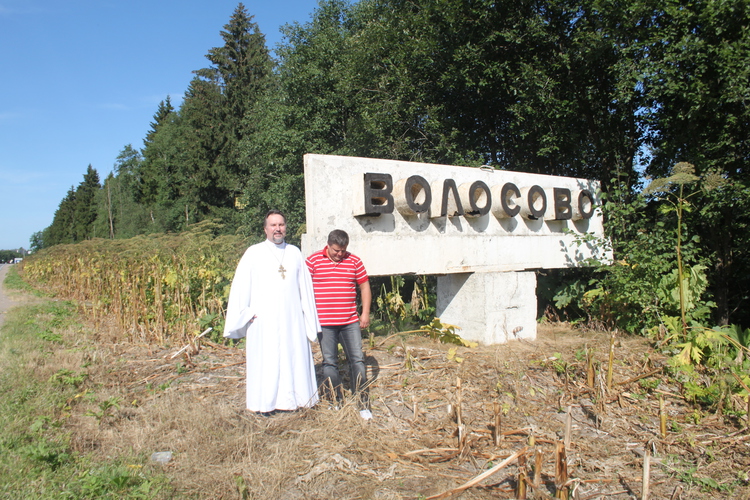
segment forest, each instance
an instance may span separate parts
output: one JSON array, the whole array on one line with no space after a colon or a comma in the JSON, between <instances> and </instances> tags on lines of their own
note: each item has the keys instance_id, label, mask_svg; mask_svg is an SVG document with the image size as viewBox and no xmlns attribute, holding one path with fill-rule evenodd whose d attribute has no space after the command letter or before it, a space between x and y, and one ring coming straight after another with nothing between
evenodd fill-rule
<instances>
[{"instance_id":1,"label":"forest","mask_svg":"<svg viewBox=\"0 0 750 500\"><path fill-rule=\"evenodd\" d=\"M607 237L615 257L614 264L589 263L592 267L539 272L539 294L546 316L687 341L695 359L710 350L705 331L721 331L714 340L746 350L750 324L750 263L748 252L750 121L750 1L711 0L699 2L582 0L412 0L322 0L309 23L284 26L284 39L272 55L250 12L240 3L221 32L225 45L207 50L208 67L197 69L177 109L167 95L157 109L141 148L126 145L117 157L114 170L103 181L91 166L61 201L50 226L32 236L32 250L53 249L62 244L86 242L100 246L112 241L175 234L209 226L212 237L237 237L244 244L258 237L262 213L273 207L287 213L292 243L304 230L303 154L310 153L347 155L493 168L600 180Z\"/></svg>"}]
</instances>

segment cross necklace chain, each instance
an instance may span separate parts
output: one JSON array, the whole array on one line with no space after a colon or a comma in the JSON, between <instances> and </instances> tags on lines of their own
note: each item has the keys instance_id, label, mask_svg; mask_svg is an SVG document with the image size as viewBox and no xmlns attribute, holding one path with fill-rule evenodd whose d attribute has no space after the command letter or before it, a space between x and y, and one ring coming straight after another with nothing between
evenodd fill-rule
<instances>
[{"instance_id":1,"label":"cross necklace chain","mask_svg":"<svg viewBox=\"0 0 750 500\"><path fill-rule=\"evenodd\" d=\"M280 259L276 256L274 249L269 249L279 263L278 274L279 272L283 280L284 278L285 280L285 273L288 271L284 268L283 264L283 260L285 255L286 247L287 246L285 246Z\"/></svg>"}]
</instances>

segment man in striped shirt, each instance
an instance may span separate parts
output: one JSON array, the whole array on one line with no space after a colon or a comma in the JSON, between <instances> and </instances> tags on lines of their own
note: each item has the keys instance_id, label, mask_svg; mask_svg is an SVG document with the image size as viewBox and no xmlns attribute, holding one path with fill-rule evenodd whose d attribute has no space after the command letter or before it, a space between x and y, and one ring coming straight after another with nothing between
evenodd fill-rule
<instances>
[{"instance_id":1,"label":"man in striped shirt","mask_svg":"<svg viewBox=\"0 0 750 500\"><path fill-rule=\"evenodd\" d=\"M341 379L338 368L338 344L342 345L349 365L352 392L359 397L360 415L366 420L372 419L366 387L366 369L363 356L361 330L369 327L370 321L369 317L372 297L368 275L361 260L356 256L346 251L349 241L348 235L345 231L336 229L329 234L326 247L308 257L306 262L312 277L316 305L322 329L319 338L323 361L324 388L334 388L337 402L342 400ZM356 288L359 284L363 314L357 315Z\"/></svg>"}]
</instances>

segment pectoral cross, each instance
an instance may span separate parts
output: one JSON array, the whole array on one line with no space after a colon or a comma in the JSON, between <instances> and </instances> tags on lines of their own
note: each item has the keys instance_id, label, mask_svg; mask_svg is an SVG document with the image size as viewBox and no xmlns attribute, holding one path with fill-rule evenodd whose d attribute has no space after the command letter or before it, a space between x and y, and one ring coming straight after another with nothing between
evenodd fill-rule
<instances>
[{"instance_id":1,"label":"pectoral cross","mask_svg":"<svg viewBox=\"0 0 750 500\"><path fill-rule=\"evenodd\" d=\"M281 275L282 279L285 279L285 275L286 269L282 266L284 265L280 264L278 271Z\"/></svg>"}]
</instances>

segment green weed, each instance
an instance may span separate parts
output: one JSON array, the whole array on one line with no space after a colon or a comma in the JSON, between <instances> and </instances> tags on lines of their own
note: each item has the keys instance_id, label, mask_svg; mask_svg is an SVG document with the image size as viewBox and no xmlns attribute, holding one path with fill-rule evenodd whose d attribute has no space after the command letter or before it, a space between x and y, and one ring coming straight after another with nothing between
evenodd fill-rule
<instances>
[{"instance_id":1,"label":"green weed","mask_svg":"<svg viewBox=\"0 0 750 500\"><path fill-rule=\"evenodd\" d=\"M96 418L100 425L104 419L112 415L114 409L119 409L122 398L120 397L111 397L106 400L102 401L98 404L98 410L90 410L86 412L86 416L92 416Z\"/></svg>"},{"instance_id":2,"label":"green weed","mask_svg":"<svg viewBox=\"0 0 750 500\"><path fill-rule=\"evenodd\" d=\"M64 427L67 420L49 412L69 411L70 402L78 395L77 387L85 382L87 374L62 368L50 377L41 378L28 362L40 350L47 351L57 349L36 332L54 332L73 323L75 311L68 303L46 303L15 308L8 313L0 335L0 428L4 429L0 437L0 497L57 500L93 498L102 499L152 499L168 497L167 482L163 476L148 476L139 464L131 468L121 462L144 462L145 458L137 460L125 458L104 461L74 452L70 445L70 431ZM103 418L119 405L118 398L109 398L98 407ZM65 342L61 335L59 342Z\"/></svg>"},{"instance_id":3,"label":"green weed","mask_svg":"<svg viewBox=\"0 0 750 500\"><path fill-rule=\"evenodd\" d=\"M58 383L62 385L69 385L74 387L78 387L85 381L88 376L88 374L82 372L78 373L68 369L61 369L52 376L49 380L50 383Z\"/></svg>"}]
</instances>

